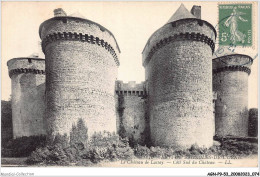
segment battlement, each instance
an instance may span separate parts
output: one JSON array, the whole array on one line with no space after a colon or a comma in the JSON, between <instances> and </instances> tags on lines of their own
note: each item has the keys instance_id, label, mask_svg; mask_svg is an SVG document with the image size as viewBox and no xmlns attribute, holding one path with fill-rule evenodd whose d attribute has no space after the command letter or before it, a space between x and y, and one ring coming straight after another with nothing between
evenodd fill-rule
<instances>
[{"instance_id":1,"label":"battlement","mask_svg":"<svg viewBox=\"0 0 260 177\"><path fill-rule=\"evenodd\" d=\"M117 55L115 51L111 45L104 41L104 40L97 37L95 37L92 35L85 34L79 33L80 34L70 32L66 33L66 32L61 33L60 32L56 33L50 34L43 39L42 46L43 51L45 54L45 49L48 44L55 41L62 40L71 40L76 41L87 42L93 44L95 44L104 48L112 55L118 67L119 65L119 60Z\"/></svg>"},{"instance_id":2,"label":"battlement","mask_svg":"<svg viewBox=\"0 0 260 177\"><path fill-rule=\"evenodd\" d=\"M185 18L187 19L182 19L172 22L168 23L153 33L151 37L149 39L142 53L143 57L143 66L146 66L149 62L153 54L154 53L160 48L172 42L188 40L193 41L197 41L205 43L211 47L212 53L214 52L215 48L215 42L217 34L215 29L211 24L206 21L200 19L194 18Z\"/></svg>"},{"instance_id":3,"label":"battlement","mask_svg":"<svg viewBox=\"0 0 260 177\"><path fill-rule=\"evenodd\" d=\"M45 74L45 59L38 58L22 57L20 58L14 58L8 61L7 64L9 72L10 79L14 74L28 73L41 74Z\"/></svg>"},{"instance_id":4,"label":"battlement","mask_svg":"<svg viewBox=\"0 0 260 177\"><path fill-rule=\"evenodd\" d=\"M100 46L105 48L113 57L117 65L119 66L119 55L121 51L113 34L107 29L99 24L84 18L72 16L66 16L64 11L61 9L55 10L55 17L52 18L45 21L40 25L39 32L40 37L42 40L42 49L44 53L47 45L53 42L60 40L66 40L75 41L86 42Z\"/></svg>"},{"instance_id":5,"label":"battlement","mask_svg":"<svg viewBox=\"0 0 260 177\"><path fill-rule=\"evenodd\" d=\"M253 62L253 60L250 56L241 54L231 54L233 55L228 55L219 57L212 60L213 64L213 74L216 74L220 72L227 71L240 71L245 72L249 74L251 73L251 69L250 68Z\"/></svg>"},{"instance_id":6,"label":"battlement","mask_svg":"<svg viewBox=\"0 0 260 177\"><path fill-rule=\"evenodd\" d=\"M121 95L134 96L144 96L146 95L145 82L137 83L135 81L131 81L127 83L123 83L123 81L118 81L120 80L116 81L115 86L115 90L117 95Z\"/></svg>"}]
</instances>

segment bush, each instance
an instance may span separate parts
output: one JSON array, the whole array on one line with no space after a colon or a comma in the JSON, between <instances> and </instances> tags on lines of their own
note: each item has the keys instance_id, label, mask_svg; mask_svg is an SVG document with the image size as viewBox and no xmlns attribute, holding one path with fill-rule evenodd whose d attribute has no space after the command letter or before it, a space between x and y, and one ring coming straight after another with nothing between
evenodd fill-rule
<instances>
[{"instance_id":1,"label":"bush","mask_svg":"<svg viewBox=\"0 0 260 177\"><path fill-rule=\"evenodd\" d=\"M258 152L258 145L257 143L253 143L245 141L228 140L224 140L222 143L221 148L226 151L227 151L231 154L246 155L257 154Z\"/></svg>"},{"instance_id":2,"label":"bush","mask_svg":"<svg viewBox=\"0 0 260 177\"><path fill-rule=\"evenodd\" d=\"M151 153L149 148L145 146L143 146L137 145L134 149L134 153L136 157L141 158L149 158L150 157L150 153Z\"/></svg>"},{"instance_id":3,"label":"bush","mask_svg":"<svg viewBox=\"0 0 260 177\"><path fill-rule=\"evenodd\" d=\"M3 145L7 143L8 141L12 139L13 135L12 122L12 114L11 101L7 101L1 100L1 139L2 147L0 148L3 148Z\"/></svg>"},{"instance_id":4,"label":"bush","mask_svg":"<svg viewBox=\"0 0 260 177\"><path fill-rule=\"evenodd\" d=\"M26 137L22 137L10 140L5 144L4 144L2 149L1 150L2 157L28 157L31 153L31 152L35 151L37 147L41 147L45 146L46 142L46 136L42 135L38 136L34 136Z\"/></svg>"},{"instance_id":5,"label":"bush","mask_svg":"<svg viewBox=\"0 0 260 177\"><path fill-rule=\"evenodd\" d=\"M27 160L27 164L35 164L58 165L69 165L73 164L78 165L90 165L93 163L97 163L103 160L109 160L111 161L119 159L131 159L134 155L133 151L129 145L127 138L120 138L118 135L107 132L101 133L95 133L85 147L84 143L78 143L70 144L66 147L62 141L56 141L44 147L39 148L31 154ZM54 139L65 139L60 137Z\"/></svg>"},{"instance_id":6,"label":"bush","mask_svg":"<svg viewBox=\"0 0 260 177\"><path fill-rule=\"evenodd\" d=\"M70 133L70 143L71 145L76 144L82 144L84 147L87 146L88 138L88 133L87 135L88 130L84 123L83 119L79 119L77 123L77 125L73 125L72 127L72 131Z\"/></svg>"},{"instance_id":7,"label":"bush","mask_svg":"<svg viewBox=\"0 0 260 177\"><path fill-rule=\"evenodd\" d=\"M196 144L193 144L190 149L188 149L191 155L198 155L205 154L209 153L207 148L200 147Z\"/></svg>"},{"instance_id":8,"label":"bush","mask_svg":"<svg viewBox=\"0 0 260 177\"><path fill-rule=\"evenodd\" d=\"M128 139L126 138L122 138L117 135L114 133L112 134L108 132L103 132L105 133L95 133L92 137L90 142L89 143L87 153L83 155L85 159L90 159L92 163L96 163L106 159L111 161L119 159L129 159L133 157L134 155L133 151L129 145Z\"/></svg>"},{"instance_id":9,"label":"bush","mask_svg":"<svg viewBox=\"0 0 260 177\"><path fill-rule=\"evenodd\" d=\"M198 146L195 144L190 147L191 148L185 149L164 148L162 147L153 147L147 148L149 147L137 145L134 149L135 156L139 158L160 158L162 159L175 157L179 158L183 157L187 157L205 155L227 155L225 156L232 155L240 155L244 156L246 155L257 154L258 147L257 143L254 143L246 141L239 141L232 139L226 139L221 142L221 146L213 146L209 148L202 148Z\"/></svg>"},{"instance_id":10,"label":"bush","mask_svg":"<svg viewBox=\"0 0 260 177\"><path fill-rule=\"evenodd\" d=\"M141 146L139 145L135 147L135 156L139 158L157 158L164 159L176 157L179 158L186 156L199 155L205 153L206 153L207 150L202 148L200 148L196 145L192 145L191 148L187 149L176 149L169 147L154 147L152 146L149 148L145 146Z\"/></svg>"},{"instance_id":11,"label":"bush","mask_svg":"<svg viewBox=\"0 0 260 177\"><path fill-rule=\"evenodd\" d=\"M49 165L69 165L69 162L73 162L74 158L74 153L71 157L68 153L68 149L64 149L64 148L61 144L57 144L53 146L48 146L39 148L35 151L31 153L26 162L28 163L26 164L35 164L39 163ZM73 157L73 159L69 159L72 157Z\"/></svg>"},{"instance_id":12,"label":"bush","mask_svg":"<svg viewBox=\"0 0 260 177\"><path fill-rule=\"evenodd\" d=\"M164 158L165 150L165 148L159 147L150 147L150 157L153 158Z\"/></svg>"},{"instance_id":13,"label":"bush","mask_svg":"<svg viewBox=\"0 0 260 177\"><path fill-rule=\"evenodd\" d=\"M95 133L90 139L86 145L81 141L77 141L73 143L65 143L68 141L68 137L65 135L63 136L59 135L54 139L53 143L46 145L47 146L37 148L30 156L27 161L28 164L35 164L39 163L49 165L73 165L87 166L106 160L112 161L122 159L130 159L134 157L141 158L158 158L162 159L176 157L178 158L205 155L244 155L257 154L257 143L254 143L246 141L238 141L234 139L225 139L221 142L221 146L213 146L209 148L202 148L194 144L190 148L186 149L179 149L159 147L151 147L149 148L145 146L137 145L133 149L129 146L129 142L127 138L122 138L114 133L104 132L102 133Z\"/></svg>"}]
</instances>

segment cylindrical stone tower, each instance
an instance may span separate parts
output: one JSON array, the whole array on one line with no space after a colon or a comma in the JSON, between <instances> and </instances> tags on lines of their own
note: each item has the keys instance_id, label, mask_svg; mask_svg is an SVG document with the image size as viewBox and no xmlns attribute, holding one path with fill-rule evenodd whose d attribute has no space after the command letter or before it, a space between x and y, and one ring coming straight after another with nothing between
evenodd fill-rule
<instances>
[{"instance_id":1,"label":"cylindrical stone tower","mask_svg":"<svg viewBox=\"0 0 260 177\"><path fill-rule=\"evenodd\" d=\"M45 128L44 116L45 110L45 74L45 60L37 58L15 58L8 61L7 63L9 71L9 75L11 79L12 87L12 112L13 134L14 138L25 136L42 135L46 133Z\"/></svg>"},{"instance_id":2,"label":"cylindrical stone tower","mask_svg":"<svg viewBox=\"0 0 260 177\"><path fill-rule=\"evenodd\" d=\"M48 128L47 130L50 135L63 134L70 135L73 124L76 125L81 118L88 129L89 138L95 132L105 131L116 132L116 119L114 95L115 93L115 82L117 75L117 71L119 64L119 56L120 50L115 38L111 32L102 26L89 20L78 17L66 16L65 12L61 9L55 9L55 17L48 20L42 23L39 30L40 37L42 40L42 48L46 58L46 102L47 106L46 116Z\"/></svg>"},{"instance_id":3,"label":"cylindrical stone tower","mask_svg":"<svg viewBox=\"0 0 260 177\"><path fill-rule=\"evenodd\" d=\"M252 58L246 55L236 54L232 54L219 57L213 60L213 90L217 93L217 97L215 111L215 132L217 136L228 136L226 135L235 136L241 136L245 137L248 136L248 77L250 73L250 67L253 61Z\"/></svg>"},{"instance_id":4,"label":"cylindrical stone tower","mask_svg":"<svg viewBox=\"0 0 260 177\"><path fill-rule=\"evenodd\" d=\"M194 16L182 5L180 7L167 23L153 34L148 41L143 52L143 65L145 68L145 72L148 90L149 113L151 136L151 141L154 146L169 146L181 148L186 148L196 144L201 147L210 147L213 143L214 121L213 116L212 93L212 54L214 51L214 44L216 36L216 32L213 26L204 20L199 19Z\"/></svg>"}]
</instances>

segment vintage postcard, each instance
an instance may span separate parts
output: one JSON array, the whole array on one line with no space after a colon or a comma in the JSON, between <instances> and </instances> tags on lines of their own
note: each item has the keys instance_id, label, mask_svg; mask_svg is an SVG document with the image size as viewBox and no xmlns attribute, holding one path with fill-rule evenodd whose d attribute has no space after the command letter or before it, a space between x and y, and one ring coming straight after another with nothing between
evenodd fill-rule
<instances>
[{"instance_id":1,"label":"vintage postcard","mask_svg":"<svg viewBox=\"0 0 260 177\"><path fill-rule=\"evenodd\" d=\"M171 175L177 175L177 167L202 169L189 175L186 169L179 172L183 175L234 176L259 176L258 163L258 33L258 1L220 1L158 2L154 1L120 2L85 1L79 2L40 2L13 2L1 1L2 31L1 76L1 176L29 176L50 175L49 167L64 176L72 174L62 167L80 167L82 175L89 175L88 170L106 167L133 167L144 168L149 171L155 167L159 170L163 168L176 169ZM224 171L212 169L216 167L225 167ZM249 168L245 169L228 170L235 167Z\"/></svg>"}]
</instances>

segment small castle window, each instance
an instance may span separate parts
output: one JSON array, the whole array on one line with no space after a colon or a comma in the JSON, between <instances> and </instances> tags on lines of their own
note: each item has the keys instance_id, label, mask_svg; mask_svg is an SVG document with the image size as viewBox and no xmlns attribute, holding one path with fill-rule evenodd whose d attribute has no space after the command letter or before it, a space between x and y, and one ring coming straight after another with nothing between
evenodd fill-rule
<instances>
[{"instance_id":1,"label":"small castle window","mask_svg":"<svg viewBox=\"0 0 260 177\"><path fill-rule=\"evenodd\" d=\"M29 61L27 62L32 63L32 60L30 59L27 60Z\"/></svg>"},{"instance_id":2,"label":"small castle window","mask_svg":"<svg viewBox=\"0 0 260 177\"><path fill-rule=\"evenodd\" d=\"M141 95L143 95L143 91L141 91Z\"/></svg>"},{"instance_id":3,"label":"small castle window","mask_svg":"<svg viewBox=\"0 0 260 177\"><path fill-rule=\"evenodd\" d=\"M131 95L131 91L128 91L128 94Z\"/></svg>"},{"instance_id":4,"label":"small castle window","mask_svg":"<svg viewBox=\"0 0 260 177\"><path fill-rule=\"evenodd\" d=\"M139 95L139 91L137 91L137 95Z\"/></svg>"}]
</instances>

